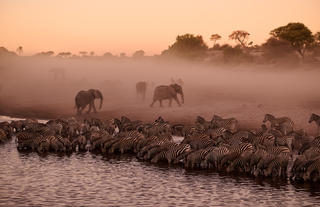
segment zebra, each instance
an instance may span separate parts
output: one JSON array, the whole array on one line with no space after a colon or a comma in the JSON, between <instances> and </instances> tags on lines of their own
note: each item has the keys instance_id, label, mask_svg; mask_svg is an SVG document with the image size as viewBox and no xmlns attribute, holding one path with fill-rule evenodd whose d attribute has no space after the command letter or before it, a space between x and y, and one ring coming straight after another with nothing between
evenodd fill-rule
<instances>
[{"instance_id":1,"label":"zebra","mask_svg":"<svg viewBox=\"0 0 320 207\"><path fill-rule=\"evenodd\" d=\"M263 122L264 123L266 123L268 120L271 124L271 129L275 129L279 130L285 135L290 134L288 133L293 132L294 127L294 123L293 122L290 118L286 117L283 117L277 118L270 114L265 114L265 116Z\"/></svg>"},{"instance_id":2,"label":"zebra","mask_svg":"<svg viewBox=\"0 0 320 207\"><path fill-rule=\"evenodd\" d=\"M188 168L201 167L201 164L202 162L205 158L207 154L211 151L215 149L215 147L211 146L206 148L197 150L192 152L185 157L184 164L185 168Z\"/></svg>"},{"instance_id":3,"label":"zebra","mask_svg":"<svg viewBox=\"0 0 320 207\"><path fill-rule=\"evenodd\" d=\"M7 134L5 130L1 128L0 129L0 143L5 143L3 142L7 141Z\"/></svg>"},{"instance_id":4,"label":"zebra","mask_svg":"<svg viewBox=\"0 0 320 207\"><path fill-rule=\"evenodd\" d=\"M215 148L206 155L202 164L203 167L206 168L213 168L213 167L217 168L220 166L220 162L226 155L230 153L229 147L221 145Z\"/></svg>"},{"instance_id":5,"label":"zebra","mask_svg":"<svg viewBox=\"0 0 320 207\"><path fill-rule=\"evenodd\" d=\"M251 156L253 152L254 148L252 144L248 143L240 143L242 144L238 145L231 146L230 151L221 161L221 165L219 166L224 167L225 165L226 164L231 163L236 159L240 157L245 158L247 158Z\"/></svg>"},{"instance_id":6,"label":"zebra","mask_svg":"<svg viewBox=\"0 0 320 207\"><path fill-rule=\"evenodd\" d=\"M189 144L181 144L177 145L174 145L167 150L165 150L159 153L154 157L151 160L152 163L156 163L161 160L167 160L167 161L170 166L171 162L177 162L177 159L179 159L179 157L185 153L187 153L191 151L191 148Z\"/></svg>"},{"instance_id":7,"label":"zebra","mask_svg":"<svg viewBox=\"0 0 320 207\"><path fill-rule=\"evenodd\" d=\"M75 152L76 150L77 146L78 147L78 151L86 151L87 140L85 136L83 135L79 135L77 138L72 141L72 147Z\"/></svg>"},{"instance_id":8,"label":"zebra","mask_svg":"<svg viewBox=\"0 0 320 207\"><path fill-rule=\"evenodd\" d=\"M320 135L320 116L316 114L312 113L310 117L308 122L311 123L314 121L318 127L317 134Z\"/></svg>"},{"instance_id":9,"label":"zebra","mask_svg":"<svg viewBox=\"0 0 320 207\"><path fill-rule=\"evenodd\" d=\"M320 157L319 157L313 161L312 162L307 168L305 174L304 172L303 178L305 181L310 180L314 182L316 182L320 180Z\"/></svg>"},{"instance_id":10,"label":"zebra","mask_svg":"<svg viewBox=\"0 0 320 207\"><path fill-rule=\"evenodd\" d=\"M214 128L222 127L228 130L233 133L235 133L238 129L238 120L234 118L230 118L224 119L219 116L215 115L214 115L211 121L211 127Z\"/></svg>"},{"instance_id":11,"label":"zebra","mask_svg":"<svg viewBox=\"0 0 320 207\"><path fill-rule=\"evenodd\" d=\"M202 125L205 130L208 130L211 126L211 122L207 121L202 117L201 116L197 116L195 123L197 125Z\"/></svg>"}]
</instances>

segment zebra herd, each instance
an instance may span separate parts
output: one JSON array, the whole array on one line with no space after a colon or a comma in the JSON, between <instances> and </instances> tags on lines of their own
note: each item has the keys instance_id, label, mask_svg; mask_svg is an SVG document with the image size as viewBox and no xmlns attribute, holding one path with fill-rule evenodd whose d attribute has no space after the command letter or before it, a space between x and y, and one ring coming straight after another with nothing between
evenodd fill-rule
<instances>
[{"instance_id":1,"label":"zebra herd","mask_svg":"<svg viewBox=\"0 0 320 207\"><path fill-rule=\"evenodd\" d=\"M291 119L287 117L277 118L270 114L266 114L260 128L251 130L240 130L238 119L232 118L225 119L215 114L209 121L200 116L197 117L193 125L171 124L160 117L151 123L144 123L138 120L131 120L123 115L120 119L105 119L89 118L79 121L74 118L50 120L46 123L40 123L36 120L30 119L0 123L0 143L5 142L13 137L15 138L18 151L34 151L40 154L47 153L67 153L88 151L105 155L117 153L121 154L128 153L134 154L140 160L153 163L166 162L171 165L179 164L189 169L197 168L238 173L243 173L255 176L278 178L289 178L294 181L303 181L320 182L320 136L310 136L303 130L296 130ZM316 122L319 129L320 121L320 116L312 113L309 122ZM175 141L174 136L180 136L184 139L179 143Z\"/></svg>"}]
</instances>

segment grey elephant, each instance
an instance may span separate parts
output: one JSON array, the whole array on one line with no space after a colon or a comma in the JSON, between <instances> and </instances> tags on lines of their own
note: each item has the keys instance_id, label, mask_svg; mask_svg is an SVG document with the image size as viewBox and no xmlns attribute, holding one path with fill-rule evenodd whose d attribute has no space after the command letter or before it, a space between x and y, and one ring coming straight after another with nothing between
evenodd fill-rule
<instances>
[{"instance_id":1,"label":"grey elephant","mask_svg":"<svg viewBox=\"0 0 320 207\"><path fill-rule=\"evenodd\" d=\"M157 86L154 91L153 101L150 106L151 108L157 100L158 101L160 102L160 107L162 107L162 100L164 100L168 99L169 101L169 106L171 106L172 100L173 99L176 101L179 106L181 106L181 105L177 97L177 94L180 94L182 99L182 103L184 103L184 96L183 91L181 86L177 84L172 84L168 86L161 85L163 86Z\"/></svg>"},{"instance_id":2,"label":"grey elephant","mask_svg":"<svg viewBox=\"0 0 320 207\"><path fill-rule=\"evenodd\" d=\"M97 99L101 99L99 109L101 109L103 102L103 98L102 94L99 90L93 89L91 89L87 91L79 91L76 96L75 99L75 108L77 108L77 114L81 114L82 110L89 104L89 108L87 112L88 113L90 113L92 107L95 113L96 112L97 112L94 104L94 100Z\"/></svg>"},{"instance_id":3,"label":"grey elephant","mask_svg":"<svg viewBox=\"0 0 320 207\"><path fill-rule=\"evenodd\" d=\"M146 94L147 86L147 82L143 81L138 82L136 83L136 87L137 97L141 97L144 101Z\"/></svg>"}]
</instances>

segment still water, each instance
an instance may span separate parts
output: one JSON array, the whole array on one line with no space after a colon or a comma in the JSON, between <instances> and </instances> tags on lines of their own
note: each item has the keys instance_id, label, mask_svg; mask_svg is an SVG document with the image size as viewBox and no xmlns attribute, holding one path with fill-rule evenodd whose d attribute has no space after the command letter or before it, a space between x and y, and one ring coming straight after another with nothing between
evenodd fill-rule
<instances>
[{"instance_id":1,"label":"still water","mask_svg":"<svg viewBox=\"0 0 320 207\"><path fill-rule=\"evenodd\" d=\"M320 206L320 187L316 185L305 184L293 185L286 181L282 182L263 179L256 179L244 176L226 175L205 171L187 171L181 167L169 167L165 165L155 165L139 161L133 156L112 156L106 157L88 152L84 153L74 153L70 156L50 154L41 157L36 153L18 153L14 139L0 146L0 206L154 206L265 206Z\"/></svg>"}]
</instances>

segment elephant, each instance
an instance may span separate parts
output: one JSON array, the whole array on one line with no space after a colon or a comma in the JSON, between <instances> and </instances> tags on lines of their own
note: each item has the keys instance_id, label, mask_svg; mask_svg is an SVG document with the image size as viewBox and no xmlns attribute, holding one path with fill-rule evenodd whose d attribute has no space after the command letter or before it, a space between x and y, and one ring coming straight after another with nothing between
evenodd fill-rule
<instances>
[{"instance_id":1,"label":"elephant","mask_svg":"<svg viewBox=\"0 0 320 207\"><path fill-rule=\"evenodd\" d=\"M147 82L143 81L138 82L136 83L136 87L137 97L141 97L144 101L145 99L147 87Z\"/></svg>"},{"instance_id":2,"label":"elephant","mask_svg":"<svg viewBox=\"0 0 320 207\"><path fill-rule=\"evenodd\" d=\"M177 94L180 94L182 99L182 103L184 103L184 96L183 91L181 86L177 84L172 84L168 86L160 85L162 86L157 86L154 91L153 101L150 106L151 108L157 100L158 101L160 102L160 107L162 107L162 100L169 99L169 106L171 106L172 100L173 99L176 101L179 106L181 106L181 105L177 97Z\"/></svg>"},{"instance_id":3,"label":"elephant","mask_svg":"<svg viewBox=\"0 0 320 207\"><path fill-rule=\"evenodd\" d=\"M101 109L103 101L103 97L101 92L99 90L93 89L91 89L87 91L79 91L76 96L75 99L75 108L77 108L77 114L81 114L82 110L89 104L89 108L87 112L88 113L90 113L92 107L95 113L97 112L94 104L94 100L97 99L101 99L99 109Z\"/></svg>"}]
</instances>

